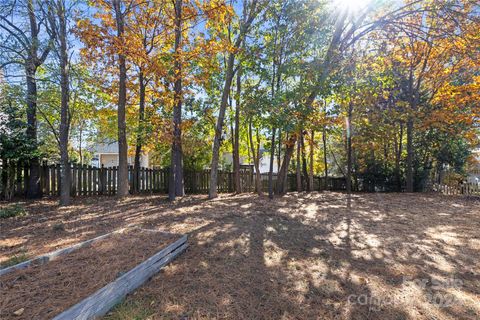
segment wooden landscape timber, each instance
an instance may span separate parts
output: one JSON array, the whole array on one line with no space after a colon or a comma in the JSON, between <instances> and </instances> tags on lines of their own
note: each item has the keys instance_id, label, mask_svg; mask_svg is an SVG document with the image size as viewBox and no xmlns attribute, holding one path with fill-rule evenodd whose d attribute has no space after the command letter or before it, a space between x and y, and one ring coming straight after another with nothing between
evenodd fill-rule
<instances>
[{"instance_id":1,"label":"wooden landscape timber","mask_svg":"<svg viewBox=\"0 0 480 320\"><path fill-rule=\"evenodd\" d=\"M127 295L143 284L161 269L187 248L188 235L182 235L179 239L171 243L147 259L137 265L124 274L74 305L68 309L57 315L54 319L93 319L104 315ZM135 225L131 225L120 229L76 244L72 246L49 253L4 269L0 269L0 276L20 269L24 269L33 264L38 264L42 265L47 262L68 254L97 242L108 238L115 234L123 233L128 229L137 229L141 231L171 235L176 235L172 233L149 229L144 229Z\"/></svg>"},{"instance_id":2,"label":"wooden landscape timber","mask_svg":"<svg viewBox=\"0 0 480 320\"><path fill-rule=\"evenodd\" d=\"M120 302L130 293L143 284L160 270L164 266L174 259L178 255L184 251L187 247L187 235L184 235L178 240L172 243L148 259L138 265L117 279L62 313L53 318L53 320L69 320L73 319L80 320L93 319L104 315L114 306Z\"/></svg>"},{"instance_id":3,"label":"wooden landscape timber","mask_svg":"<svg viewBox=\"0 0 480 320\"><path fill-rule=\"evenodd\" d=\"M99 236L76 244L72 246L54 251L50 253L43 255L37 257L33 259L25 261L15 265L1 269L0 270L0 276L16 270L27 268L29 266L34 263L39 264L43 264L54 259L72 252L74 251L92 244L93 243L106 238L110 236L114 233L120 232L125 229L121 229L116 231Z\"/></svg>"}]
</instances>

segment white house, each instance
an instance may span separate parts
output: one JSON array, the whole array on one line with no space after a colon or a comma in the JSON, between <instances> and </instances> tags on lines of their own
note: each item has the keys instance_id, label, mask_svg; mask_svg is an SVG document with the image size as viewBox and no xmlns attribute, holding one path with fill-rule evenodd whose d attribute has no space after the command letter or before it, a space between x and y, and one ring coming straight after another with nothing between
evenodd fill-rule
<instances>
[{"instance_id":1,"label":"white house","mask_svg":"<svg viewBox=\"0 0 480 320\"><path fill-rule=\"evenodd\" d=\"M102 165L105 167L111 167L118 166L118 142L114 142L104 143L98 143L92 147L93 151L92 165L100 167ZM140 157L140 167L150 167L149 158L149 154L142 154ZM134 156L128 156L128 165L134 165Z\"/></svg>"},{"instance_id":2,"label":"white house","mask_svg":"<svg viewBox=\"0 0 480 320\"><path fill-rule=\"evenodd\" d=\"M467 171L467 182L469 183L473 183L480 184L480 147L472 151L472 153L476 161L476 163L470 166Z\"/></svg>"}]
</instances>

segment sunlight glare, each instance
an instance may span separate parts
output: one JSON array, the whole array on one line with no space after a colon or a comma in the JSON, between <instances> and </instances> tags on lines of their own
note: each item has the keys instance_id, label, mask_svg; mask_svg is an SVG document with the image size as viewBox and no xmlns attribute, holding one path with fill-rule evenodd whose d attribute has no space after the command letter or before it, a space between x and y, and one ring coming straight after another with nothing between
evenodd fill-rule
<instances>
[{"instance_id":1,"label":"sunlight glare","mask_svg":"<svg viewBox=\"0 0 480 320\"><path fill-rule=\"evenodd\" d=\"M362 10L365 9L370 2L370 0L334 0L333 3L336 8L349 10L349 11L353 12L357 12Z\"/></svg>"}]
</instances>

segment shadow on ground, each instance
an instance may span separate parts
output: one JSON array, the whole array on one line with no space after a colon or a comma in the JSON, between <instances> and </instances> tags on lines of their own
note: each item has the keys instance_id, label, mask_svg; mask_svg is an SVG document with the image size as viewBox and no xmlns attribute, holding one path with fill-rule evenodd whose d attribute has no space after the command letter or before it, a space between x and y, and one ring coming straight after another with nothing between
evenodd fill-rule
<instances>
[{"instance_id":1,"label":"shadow on ground","mask_svg":"<svg viewBox=\"0 0 480 320\"><path fill-rule=\"evenodd\" d=\"M203 196L188 197L174 204L166 202L165 197L153 196L132 197L121 201L109 198L77 199L74 205L66 209L59 209L50 201L26 204L30 216L1 222L1 260L22 251L35 255L133 223L173 232L190 233L190 246L185 253L128 299L125 305L133 305L143 317L182 319L216 318L247 319L480 319L480 203L462 198L420 194L356 194L350 197L343 193L290 194L272 201L252 195L226 196L208 202ZM134 317L120 307L109 318Z\"/></svg>"}]
</instances>

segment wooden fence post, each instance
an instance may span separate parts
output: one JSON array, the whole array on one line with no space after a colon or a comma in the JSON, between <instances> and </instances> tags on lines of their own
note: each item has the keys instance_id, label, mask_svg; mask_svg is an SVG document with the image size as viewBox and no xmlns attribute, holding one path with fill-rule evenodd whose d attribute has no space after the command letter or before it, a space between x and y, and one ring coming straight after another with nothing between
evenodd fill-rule
<instances>
[{"instance_id":1,"label":"wooden fence post","mask_svg":"<svg viewBox=\"0 0 480 320\"><path fill-rule=\"evenodd\" d=\"M57 178L57 191L56 196L60 196L61 184L61 169L60 164L56 164Z\"/></svg>"},{"instance_id":2,"label":"wooden fence post","mask_svg":"<svg viewBox=\"0 0 480 320\"><path fill-rule=\"evenodd\" d=\"M134 182L134 169L132 165L128 165L128 174L129 192L130 194L134 194L135 193Z\"/></svg>"},{"instance_id":3,"label":"wooden fence post","mask_svg":"<svg viewBox=\"0 0 480 320\"><path fill-rule=\"evenodd\" d=\"M21 162L17 162L17 170L16 175L17 173L16 180L16 195L18 196L22 195L22 174L23 166Z\"/></svg>"},{"instance_id":4,"label":"wooden fence post","mask_svg":"<svg viewBox=\"0 0 480 320\"><path fill-rule=\"evenodd\" d=\"M99 193L100 195L104 195L105 189L105 173L104 166L102 163L99 170Z\"/></svg>"},{"instance_id":5,"label":"wooden fence post","mask_svg":"<svg viewBox=\"0 0 480 320\"><path fill-rule=\"evenodd\" d=\"M76 188L77 170L77 165L76 163L72 163L71 168L71 196L76 196Z\"/></svg>"}]
</instances>

